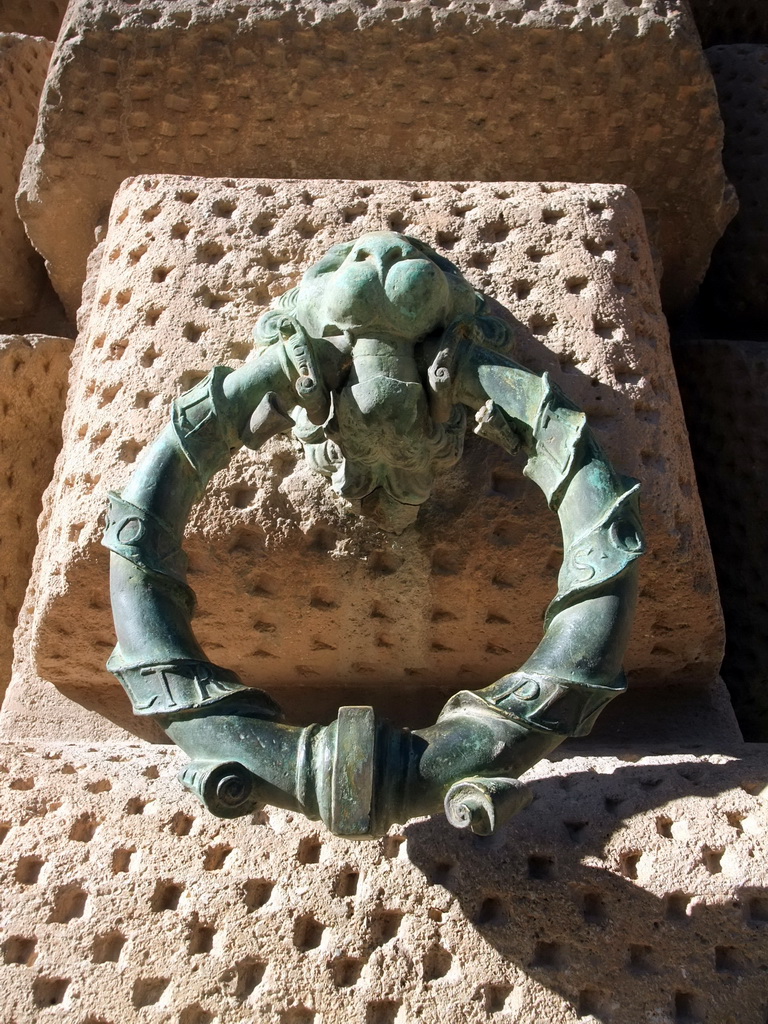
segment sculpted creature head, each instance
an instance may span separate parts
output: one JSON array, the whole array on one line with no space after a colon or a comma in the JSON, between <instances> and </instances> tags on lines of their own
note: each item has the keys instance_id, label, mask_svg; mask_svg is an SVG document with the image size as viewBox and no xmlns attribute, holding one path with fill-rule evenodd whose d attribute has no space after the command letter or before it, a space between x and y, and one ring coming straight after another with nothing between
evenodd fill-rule
<instances>
[{"instance_id":1,"label":"sculpted creature head","mask_svg":"<svg viewBox=\"0 0 768 1024\"><path fill-rule=\"evenodd\" d=\"M381 332L408 339L421 337L460 315L475 313L477 298L473 288L452 264L418 240L391 232L378 232L364 235L355 241L334 246L321 260L306 272L297 292L297 314L310 335L321 336L333 330L337 333L348 330L357 335Z\"/></svg>"},{"instance_id":2,"label":"sculpted creature head","mask_svg":"<svg viewBox=\"0 0 768 1024\"><path fill-rule=\"evenodd\" d=\"M483 300L452 263L418 239L389 231L368 233L353 241L335 245L316 263L306 271L299 285L279 298L276 309L263 317L256 329L256 340L264 344L273 340L276 320L286 313L293 315L311 337L319 338L350 333L355 337L387 337L417 340L447 325L457 317L478 312Z\"/></svg>"},{"instance_id":3,"label":"sculpted creature head","mask_svg":"<svg viewBox=\"0 0 768 1024\"><path fill-rule=\"evenodd\" d=\"M298 286L279 298L276 307L261 318L254 333L258 344L267 345L280 342L290 346L300 335L302 358L313 367L305 379L323 381L323 353L334 347L322 339L335 339L351 357L347 375L332 385L318 411L318 389L314 389L313 408L306 404L290 413L295 421L294 434L302 441L310 464L329 479L337 493L354 502L383 528L399 532L415 519L420 505L428 498L436 475L454 465L462 454L466 419L464 407L454 403L452 374L458 346L467 336L496 348L505 346L510 334L505 323L484 313L484 299L451 263L419 239L383 230L334 246L306 272Z\"/></svg>"}]
</instances>

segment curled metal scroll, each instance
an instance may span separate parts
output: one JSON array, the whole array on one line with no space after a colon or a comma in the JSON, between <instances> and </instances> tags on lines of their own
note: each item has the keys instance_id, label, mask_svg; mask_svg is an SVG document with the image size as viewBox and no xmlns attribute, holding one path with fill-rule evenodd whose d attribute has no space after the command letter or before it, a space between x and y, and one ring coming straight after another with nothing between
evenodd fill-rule
<instances>
[{"instance_id":1,"label":"curled metal scroll","mask_svg":"<svg viewBox=\"0 0 768 1024\"><path fill-rule=\"evenodd\" d=\"M111 590L118 644L108 664L131 698L136 714L153 716L193 760L180 779L213 813L225 818L246 814L261 800L321 818L333 833L358 839L383 834L392 823L444 810L453 825L487 835L527 804L530 795L518 777L568 736L586 734L602 709L625 685L621 662L634 610L637 559L644 549L637 503L638 483L614 472L580 412L549 378L526 370L507 355L508 327L485 311L484 302L453 265L416 239L382 231L333 248L262 320L256 332L261 354L237 370L220 367L174 403L172 423L149 449L122 495L113 494L105 543L111 550ZM212 477L243 444L255 449L271 436L291 428L304 445L307 457L341 495L356 496L384 528L402 531L428 496L433 478L460 458L467 410L475 414L475 432L507 450L527 453L526 475L538 485L560 520L565 551L556 594L546 613L544 638L523 666L477 692L460 691L448 701L433 727L412 731L378 720L370 707L344 707L330 725L288 726L280 722L280 709L270 697L207 659L190 629L195 597L186 581L182 537L189 513Z\"/></svg>"}]
</instances>

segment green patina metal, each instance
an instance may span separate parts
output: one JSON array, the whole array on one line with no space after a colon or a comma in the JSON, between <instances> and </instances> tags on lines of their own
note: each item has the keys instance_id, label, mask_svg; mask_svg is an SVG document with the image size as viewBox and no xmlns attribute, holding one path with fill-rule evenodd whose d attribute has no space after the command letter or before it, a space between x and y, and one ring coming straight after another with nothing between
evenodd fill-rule
<instances>
[{"instance_id":1,"label":"green patina metal","mask_svg":"<svg viewBox=\"0 0 768 1024\"><path fill-rule=\"evenodd\" d=\"M568 736L587 734L602 708L625 687L621 663L636 602L636 560L643 550L635 481L614 473L580 412L545 374L539 377L510 359L507 323L485 313L485 302L453 265L417 239L381 231L332 248L256 326L257 358L236 370L220 367L174 403L172 422L150 449L121 496L113 493L105 543L111 554L111 593L118 643L109 663L140 715L152 715L193 760L180 778L217 816L234 818L267 801L321 819L336 834L360 838L381 835L394 822L444 809L451 823L487 835L530 799L518 777ZM475 432L511 452L522 450L529 456L524 472L541 488L560 520L565 551L556 594L546 613L544 638L524 665L479 692L461 691L449 700L433 727L412 731L395 728L367 707L342 707L334 723L302 727L284 725L274 700L208 660L190 629L195 597L186 582L182 538L188 515L210 480L242 445L256 449L274 434L291 430L303 443L307 458L340 495L361 500L361 509L387 531L400 532L414 521L437 476L461 458L468 411L475 414Z\"/></svg>"}]
</instances>

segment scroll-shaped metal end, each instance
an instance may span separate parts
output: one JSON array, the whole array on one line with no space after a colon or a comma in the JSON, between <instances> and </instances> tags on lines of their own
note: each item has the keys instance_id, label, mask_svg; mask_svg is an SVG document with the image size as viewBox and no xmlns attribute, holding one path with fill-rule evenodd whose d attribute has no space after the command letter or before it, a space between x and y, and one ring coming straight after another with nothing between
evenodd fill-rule
<instances>
[{"instance_id":1,"label":"scroll-shaped metal end","mask_svg":"<svg viewBox=\"0 0 768 1024\"><path fill-rule=\"evenodd\" d=\"M470 828L476 835L489 836L499 827L529 804L532 798L532 792L525 784L514 778L493 778L476 777L461 780L453 784L446 794L444 803L446 816L455 828Z\"/></svg>"},{"instance_id":2,"label":"scroll-shaped metal end","mask_svg":"<svg viewBox=\"0 0 768 1024\"><path fill-rule=\"evenodd\" d=\"M225 762L205 760L192 762L178 774L179 781L201 801L211 813L222 818L234 818L253 812L259 803L257 792L257 779L248 769L238 762L233 761Z\"/></svg>"}]
</instances>

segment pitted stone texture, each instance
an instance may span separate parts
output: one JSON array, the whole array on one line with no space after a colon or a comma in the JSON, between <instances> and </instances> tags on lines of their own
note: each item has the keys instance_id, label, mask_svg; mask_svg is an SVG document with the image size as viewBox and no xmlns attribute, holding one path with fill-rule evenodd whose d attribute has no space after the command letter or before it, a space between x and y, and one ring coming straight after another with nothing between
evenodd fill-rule
<instances>
[{"instance_id":1,"label":"pitted stone texture","mask_svg":"<svg viewBox=\"0 0 768 1024\"><path fill-rule=\"evenodd\" d=\"M0 32L0 250L3 254L3 269L0 275L0 320L21 316L34 308L44 276L41 260L30 244L16 210L15 198L25 154L35 132L38 105L53 45L46 39Z\"/></svg>"},{"instance_id":2,"label":"pitted stone texture","mask_svg":"<svg viewBox=\"0 0 768 1024\"><path fill-rule=\"evenodd\" d=\"M768 171L768 45L712 47L707 53L718 89L718 96L725 126L724 162L739 197L739 212L716 247L706 281L706 299L722 314L729 326L735 321L763 326L768 314L768 295L765 283L768 276L768 200L764 189Z\"/></svg>"},{"instance_id":3,"label":"pitted stone texture","mask_svg":"<svg viewBox=\"0 0 768 1024\"><path fill-rule=\"evenodd\" d=\"M768 494L765 483L768 472L768 348L760 342L695 340L677 346L676 363L702 500L710 534L726 624L727 641L723 671L743 733L751 739L768 739L768 606L765 599L765 568L768 564L768 538L765 531L768 518Z\"/></svg>"},{"instance_id":4,"label":"pitted stone texture","mask_svg":"<svg viewBox=\"0 0 768 1024\"><path fill-rule=\"evenodd\" d=\"M386 226L418 235L454 260L472 281L512 312L520 362L540 372L547 369L586 413L617 468L643 480L643 507L651 551L642 565L642 599L626 663L634 684L710 683L721 658L722 627L714 577L654 275L637 200L624 186L501 183L216 181L168 176L128 181L116 197L88 324L77 340L73 389L65 420L65 451L47 500L52 516L37 585L35 641L39 674L71 692L117 685L102 667L114 638L107 600L107 553L100 545L107 490L123 487L145 447L168 422L171 401L218 363L236 365L251 352L251 330L268 303L289 288L330 245ZM239 672L247 682L284 690L341 687L351 702L366 700L373 688L398 719L401 694L475 688L522 664L541 638L543 608L554 595L562 553L558 522L536 487L520 475L521 463L470 434L464 459L437 486L414 527L394 538L354 514L307 465L296 442L274 439L258 454L240 452L193 513L186 548L200 608L195 627L212 659Z\"/></svg>"},{"instance_id":5,"label":"pitted stone texture","mask_svg":"<svg viewBox=\"0 0 768 1024\"><path fill-rule=\"evenodd\" d=\"M67 4L67 0L0 0L0 32L12 32L45 37L51 40L56 40Z\"/></svg>"},{"instance_id":6,"label":"pitted stone texture","mask_svg":"<svg viewBox=\"0 0 768 1024\"><path fill-rule=\"evenodd\" d=\"M379 841L355 844L337 838L299 816L267 808L242 821L222 822L208 815L173 779L184 758L166 748L61 745L26 749L5 745L0 778L2 944L0 948L0 1011L4 1020L27 1024L52 1019L64 1024L102 1021L291 1024L397 1024L419 1020L429 1024L625 1022L763 1024L768 1006L764 972L768 935L768 758L764 746L708 755L581 757L541 763L530 777L536 801L493 839L478 841L440 818L415 820Z\"/></svg>"},{"instance_id":7,"label":"pitted stone texture","mask_svg":"<svg viewBox=\"0 0 768 1024\"><path fill-rule=\"evenodd\" d=\"M727 44L760 43L768 43L768 8L763 0L690 0L695 21L705 47Z\"/></svg>"},{"instance_id":8,"label":"pitted stone texture","mask_svg":"<svg viewBox=\"0 0 768 1024\"><path fill-rule=\"evenodd\" d=\"M0 336L0 699L11 674L12 636L29 578L37 539L37 522L42 506L42 495L53 474L54 463L61 446L61 423L65 407L69 359L73 344L69 339L40 336Z\"/></svg>"},{"instance_id":9,"label":"pitted stone texture","mask_svg":"<svg viewBox=\"0 0 768 1024\"><path fill-rule=\"evenodd\" d=\"M324 5L195 0L160 5L148 0L75 0L70 5L49 76L34 146L30 149L19 202L31 239L48 261L52 279L71 315L77 309L95 225L107 215L114 192L127 173L155 172L278 177L566 180L621 182L633 187L659 227L669 304L684 302L704 274L712 247L735 210L720 162L722 128L711 78L689 10L681 0L660 4L654 0L515 0L488 7L465 0L450 3L338 0Z\"/></svg>"}]
</instances>

